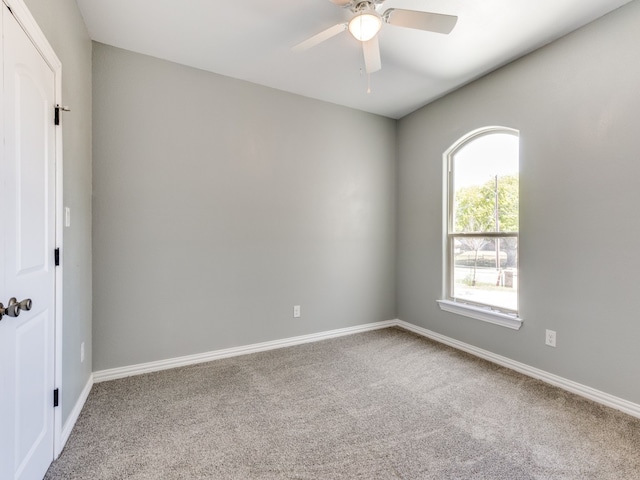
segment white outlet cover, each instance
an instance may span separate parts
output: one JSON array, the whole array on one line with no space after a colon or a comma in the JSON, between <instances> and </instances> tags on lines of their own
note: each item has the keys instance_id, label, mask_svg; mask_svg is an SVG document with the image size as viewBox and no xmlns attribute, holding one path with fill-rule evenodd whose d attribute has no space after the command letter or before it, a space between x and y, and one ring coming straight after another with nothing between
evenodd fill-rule
<instances>
[{"instance_id":1,"label":"white outlet cover","mask_svg":"<svg viewBox=\"0 0 640 480\"><path fill-rule=\"evenodd\" d=\"M556 347L556 332L552 330L547 329L545 335L545 344L552 347Z\"/></svg>"}]
</instances>

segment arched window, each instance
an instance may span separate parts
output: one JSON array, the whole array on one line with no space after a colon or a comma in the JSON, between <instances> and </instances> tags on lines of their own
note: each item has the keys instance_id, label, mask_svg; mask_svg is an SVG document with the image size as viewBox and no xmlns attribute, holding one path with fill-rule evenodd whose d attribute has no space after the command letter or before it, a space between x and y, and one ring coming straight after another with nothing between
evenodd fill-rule
<instances>
[{"instance_id":1,"label":"arched window","mask_svg":"<svg viewBox=\"0 0 640 480\"><path fill-rule=\"evenodd\" d=\"M447 227L444 289L445 299L439 303L443 309L497 323L519 328L521 322L518 317L518 247L519 213L519 131L503 127L488 127L470 133L456 142L444 155L447 169L446 207L446 223ZM494 320L504 318L505 322Z\"/></svg>"}]
</instances>

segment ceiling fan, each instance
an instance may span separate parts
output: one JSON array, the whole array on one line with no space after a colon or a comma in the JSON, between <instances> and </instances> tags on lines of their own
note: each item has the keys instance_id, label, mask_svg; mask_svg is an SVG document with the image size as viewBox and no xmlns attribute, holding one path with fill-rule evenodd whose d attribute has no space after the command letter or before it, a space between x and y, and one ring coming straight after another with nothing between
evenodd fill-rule
<instances>
[{"instance_id":1,"label":"ceiling fan","mask_svg":"<svg viewBox=\"0 0 640 480\"><path fill-rule=\"evenodd\" d=\"M369 75L381 69L380 51L377 34L385 23L397 26L445 34L449 34L457 23L457 16L402 9L390 8L381 13L377 11L385 0L329 0L334 4L352 10L353 16L349 22L337 24L309 38L293 47L293 51L305 51L347 30L351 33L353 37L362 42L366 70Z\"/></svg>"}]
</instances>

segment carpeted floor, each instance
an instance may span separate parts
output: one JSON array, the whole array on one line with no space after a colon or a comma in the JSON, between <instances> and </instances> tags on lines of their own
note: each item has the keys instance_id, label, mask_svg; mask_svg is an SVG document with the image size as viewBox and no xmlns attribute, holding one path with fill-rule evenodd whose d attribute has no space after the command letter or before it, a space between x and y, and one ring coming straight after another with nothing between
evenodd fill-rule
<instances>
[{"instance_id":1,"label":"carpeted floor","mask_svg":"<svg viewBox=\"0 0 640 480\"><path fill-rule=\"evenodd\" d=\"M506 479L572 479L623 480L640 479L640 421L532 379L396 328L391 328L304 345L96 384L60 458L50 468L45 479Z\"/></svg>"}]
</instances>

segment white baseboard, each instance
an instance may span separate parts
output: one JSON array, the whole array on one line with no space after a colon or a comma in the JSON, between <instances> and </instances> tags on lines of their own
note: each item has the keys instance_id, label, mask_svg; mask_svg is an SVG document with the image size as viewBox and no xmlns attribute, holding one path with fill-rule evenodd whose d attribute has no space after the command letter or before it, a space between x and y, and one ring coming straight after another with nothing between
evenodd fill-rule
<instances>
[{"instance_id":1,"label":"white baseboard","mask_svg":"<svg viewBox=\"0 0 640 480\"><path fill-rule=\"evenodd\" d=\"M184 366L207 362L219 359L232 357L292 346L368 331L396 326L463 351L555 386L606 406L640 418L640 405L516 361L401 320L396 319L289 338L213 351L192 355L93 372L92 381L96 383ZM64 427L62 436L64 445L91 388L89 382L82 395Z\"/></svg>"},{"instance_id":2,"label":"white baseboard","mask_svg":"<svg viewBox=\"0 0 640 480\"><path fill-rule=\"evenodd\" d=\"M59 456L67 442L85 404L94 382L93 375L90 375L86 384L68 417L67 420L63 426L59 436L57 439L55 447L55 459Z\"/></svg>"},{"instance_id":3,"label":"white baseboard","mask_svg":"<svg viewBox=\"0 0 640 480\"><path fill-rule=\"evenodd\" d=\"M397 325L397 320L389 320L323 332L284 339L213 351L192 355L134 365L97 371L93 373L93 381L96 383L184 366L207 362L219 359L243 355L319 341L332 338L368 331L385 328Z\"/></svg>"},{"instance_id":4,"label":"white baseboard","mask_svg":"<svg viewBox=\"0 0 640 480\"><path fill-rule=\"evenodd\" d=\"M466 352L523 374L537 379L598 403L616 409L640 419L640 405L578 383L530 366L462 342L401 320L396 320L395 325L438 342Z\"/></svg>"}]
</instances>

